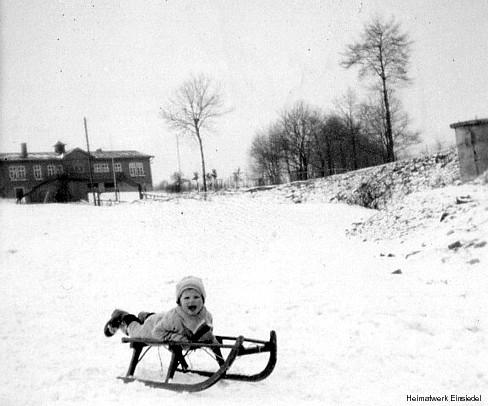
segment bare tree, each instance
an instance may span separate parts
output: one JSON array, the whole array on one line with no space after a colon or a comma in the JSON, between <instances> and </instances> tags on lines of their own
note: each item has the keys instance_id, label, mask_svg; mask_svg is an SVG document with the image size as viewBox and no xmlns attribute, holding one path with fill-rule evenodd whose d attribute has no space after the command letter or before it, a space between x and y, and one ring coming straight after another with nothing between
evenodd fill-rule
<instances>
[{"instance_id":1,"label":"bare tree","mask_svg":"<svg viewBox=\"0 0 488 406\"><path fill-rule=\"evenodd\" d=\"M172 181L173 179L173 184L172 184L170 189L171 191L176 193L180 193L182 189L183 179L182 174L180 171L176 171L171 177Z\"/></svg>"},{"instance_id":2,"label":"bare tree","mask_svg":"<svg viewBox=\"0 0 488 406\"><path fill-rule=\"evenodd\" d=\"M242 178L241 174L241 170L239 166L233 173L233 178L235 185L235 189L238 189L239 183L240 182Z\"/></svg>"},{"instance_id":3,"label":"bare tree","mask_svg":"<svg viewBox=\"0 0 488 406\"><path fill-rule=\"evenodd\" d=\"M334 114L328 113L322 115L317 121L317 130L314 136L316 141L314 145L313 156L315 155L314 166L319 169L319 175L322 177L336 173L338 167L341 172L348 167L348 159L347 154L349 145L346 145L347 137L347 132L346 127L341 118Z\"/></svg>"},{"instance_id":4,"label":"bare tree","mask_svg":"<svg viewBox=\"0 0 488 406\"><path fill-rule=\"evenodd\" d=\"M206 181L206 182L210 184L212 180L212 175L210 172L205 175Z\"/></svg>"},{"instance_id":5,"label":"bare tree","mask_svg":"<svg viewBox=\"0 0 488 406\"><path fill-rule=\"evenodd\" d=\"M197 191L199 191L199 187L198 182L199 178L199 174L198 172L194 172L193 175L192 181L193 179L195 182Z\"/></svg>"},{"instance_id":6,"label":"bare tree","mask_svg":"<svg viewBox=\"0 0 488 406\"><path fill-rule=\"evenodd\" d=\"M393 95L390 96L392 131L395 144L395 154L398 155L404 154L408 147L421 142L419 131L415 131L410 129L411 120L408 114L404 109L400 99Z\"/></svg>"},{"instance_id":7,"label":"bare tree","mask_svg":"<svg viewBox=\"0 0 488 406\"><path fill-rule=\"evenodd\" d=\"M325 177L330 171L330 166L332 162L331 156L332 152L333 135L328 131L327 124L328 116L317 109L314 109L310 118L310 126L311 138L313 147L311 157L311 164L318 173L320 177ZM326 167L329 166L329 171Z\"/></svg>"},{"instance_id":8,"label":"bare tree","mask_svg":"<svg viewBox=\"0 0 488 406\"><path fill-rule=\"evenodd\" d=\"M213 179L212 182L214 190L216 190L218 185L217 184L217 177L218 177L216 169L212 169L212 171L211 175Z\"/></svg>"},{"instance_id":9,"label":"bare tree","mask_svg":"<svg viewBox=\"0 0 488 406\"><path fill-rule=\"evenodd\" d=\"M191 135L196 138L199 144L201 157L203 186L206 193L207 189L207 180L205 166L205 162L202 138L202 129L210 130L215 119L222 116L230 111L224 108L224 103L220 84L200 73L198 76L193 76L182 84L175 92L173 96L169 101L166 108L161 108L161 116L170 128L176 131Z\"/></svg>"},{"instance_id":10,"label":"bare tree","mask_svg":"<svg viewBox=\"0 0 488 406\"><path fill-rule=\"evenodd\" d=\"M385 137L387 162L395 161L394 143L391 119L391 110L389 96L396 85L411 83L407 71L409 63L412 43L406 33L402 33L400 25L393 17L387 21L377 17L365 26L361 37L357 42L348 45L340 65L347 69L356 65L360 67L359 77L376 76L382 93L385 114L386 130Z\"/></svg>"},{"instance_id":11,"label":"bare tree","mask_svg":"<svg viewBox=\"0 0 488 406\"><path fill-rule=\"evenodd\" d=\"M281 126L277 124L272 124L265 130L257 132L253 140L249 151L249 155L254 162L253 169L253 174L263 181L269 180L273 184L277 184L281 183L282 173L284 164L283 139Z\"/></svg>"},{"instance_id":12,"label":"bare tree","mask_svg":"<svg viewBox=\"0 0 488 406\"><path fill-rule=\"evenodd\" d=\"M387 133L387 125L385 117L385 107L380 97L372 97L367 101L361 103L360 108L361 125L366 136L378 143L382 145L383 155L383 161L388 162L388 155L386 154L388 142ZM399 99L390 94L390 109L391 111L390 120L392 136L395 146L395 154L397 155L403 151L410 145L420 142L419 132L409 130L410 120L407 113L403 109Z\"/></svg>"},{"instance_id":13,"label":"bare tree","mask_svg":"<svg viewBox=\"0 0 488 406\"><path fill-rule=\"evenodd\" d=\"M359 109L359 113L363 132L365 136L378 146L381 151L381 163L388 162L387 150L386 146L387 142L386 133L386 122L384 112L384 105L380 100L379 104L374 97L370 97L369 100L362 102Z\"/></svg>"},{"instance_id":14,"label":"bare tree","mask_svg":"<svg viewBox=\"0 0 488 406\"><path fill-rule=\"evenodd\" d=\"M356 171L359 167L359 159L358 157L359 153L358 149L359 127L359 119L358 115L359 103L355 91L350 87L347 92L339 99L335 101L336 108L339 114L347 128L349 136L352 156L353 168Z\"/></svg>"},{"instance_id":15,"label":"bare tree","mask_svg":"<svg viewBox=\"0 0 488 406\"><path fill-rule=\"evenodd\" d=\"M308 172L311 161L312 147L312 135L311 126L313 121L312 118L316 112L304 101L297 101L291 109L284 110L281 114L280 122L283 130L284 144L286 148L285 152L288 157L288 162L294 169L296 175L299 180L306 180L309 176Z\"/></svg>"}]
</instances>

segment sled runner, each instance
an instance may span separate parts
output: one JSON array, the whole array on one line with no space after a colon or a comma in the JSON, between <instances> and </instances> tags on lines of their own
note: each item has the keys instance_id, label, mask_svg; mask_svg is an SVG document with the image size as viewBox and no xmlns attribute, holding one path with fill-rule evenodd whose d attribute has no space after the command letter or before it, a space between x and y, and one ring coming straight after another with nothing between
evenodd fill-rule
<instances>
[{"instance_id":1,"label":"sled runner","mask_svg":"<svg viewBox=\"0 0 488 406\"><path fill-rule=\"evenodd\" d=\"M166 389L179 392L195 392L207 389L222 379L252 382L260 381L268 377L272 372L277 361L277 341L275 331L271 331L269 341L264 341L242 337L216 336L218 344L204 343L184 343L173 341L146 340L126 337L122 338L122 343L129 343L133 351L129 367L125 377L120 377L125 383L139 381L150 387ZM134 375L137 365L151 348L161 346L167 348L171 353L171 360L169 364L164 382L139 378ZM232 365L238 357L269 352L269 358L267 364L260 372L248 375L228 372ZM219 369L215 371L193 369L189 367L186 357L191 352L196 350L209 350L213 352L219 365ZM172 380L176 372L196 374L207 378L197 383L174 383ZM226 357L222 356L222 349L229 353ZM144 354L142 350L147 347Z\"/></svg>"}]
</instances>

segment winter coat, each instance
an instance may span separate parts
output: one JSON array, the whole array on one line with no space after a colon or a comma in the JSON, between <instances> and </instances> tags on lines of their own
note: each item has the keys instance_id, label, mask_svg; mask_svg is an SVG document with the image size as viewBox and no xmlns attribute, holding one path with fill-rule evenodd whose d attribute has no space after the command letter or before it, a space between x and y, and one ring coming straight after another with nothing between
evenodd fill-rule
<instances>
[{"instance_id":1,"label":"winter coat","mask_svg":"<svg viewBox=\"0 0 488 406\"><path fill-rule=\"evenodd\" d=\"M214 342L214 337L212 333L213 329L213 321L212 316L205 306L202 309L197 315L191 316L185 313L179 305L169 311L155 314L150 318L155 317L152 336L158 339L166 341L179 341L188 342L192 341L192 337L200 327L206 324L210 327L210 331L203 335L199 340L203 342Z\"/></svg>"}]
</instances>

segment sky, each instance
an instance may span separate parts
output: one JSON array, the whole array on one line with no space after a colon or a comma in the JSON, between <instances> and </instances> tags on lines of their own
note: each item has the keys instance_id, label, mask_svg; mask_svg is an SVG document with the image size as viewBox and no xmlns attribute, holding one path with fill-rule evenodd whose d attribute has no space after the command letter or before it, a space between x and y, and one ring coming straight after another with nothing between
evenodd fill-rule
<instances>
[{"instance_id":1,"label":"sky","mask_svg":"<svg viewBox=\"0 0 488 406\"><path fill-rule=\"evenodd\" d=\"M180 169L188 178L201 167L197 142L187 136L177 139L158 114L177 88L192 75L202 73L221 82L225 103L232 111L217 121L213 131L203 134L207 170L216 169L219 176L224 179L238 169L249 174L249 148L256 133L278 119L280 112L300 99L327 112L334 108L334 102L351 88L363 93L367 83L359 80L355 69L344 70L339 64L346 45L358 39L365 24L374 16L395 17L413 41L410 72L414 84L400 92L405 109L411 117L412 129L422 132L423 148L431 148L440 143L446 147L455 143L454 131L448 126L455 122L488 117L488 22L488 2L484 0L410 0L353 1L325 0L292 1L288 0L208 0L135 0L130 1L4 0L0 3L0 152L17 152L24 141L31 152L50 151L59 139L69 148L86 148L84 120L86 116L91 149L137 150L154 156L152 170L155 185Z\"/></svg>"}]
</instances>

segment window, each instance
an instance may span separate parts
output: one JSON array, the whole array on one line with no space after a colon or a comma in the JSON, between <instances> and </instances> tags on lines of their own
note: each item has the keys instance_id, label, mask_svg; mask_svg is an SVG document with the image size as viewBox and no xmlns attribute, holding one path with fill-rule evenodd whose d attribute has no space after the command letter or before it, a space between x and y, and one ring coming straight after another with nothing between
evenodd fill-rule
<instances>
[{"instance_id":1,"label":"window","mask_svg":"<svg viewBox=\"0 0 488 406\"><path fill-rule=\"evenodd\" d=\"M146 176L144 175L144 171L143 164L140 162L135 162L133 163L129 163L129 170L130 176L134 177L141 176Z\"/></svg>"},{"instance_id":2,"label":"window","mask_svg":"<svg viewBox=\"0 0 488 406\"><path fill-rule=\"evenodd\" d=\"M120 163L114 163L114 172L122 172L122 164Z\"/></svg>"},{"instance_id":3,"label":"window","mask_svg":"<svg viewBox=\"0 0 488 406\"><path fill-rule=\"evenodd\" d=\"M108 163L97 163L93 165L94 172L97 173L106 173L110 172L110 171Z\"/></svg>"},{"instance_id":4,"label":"window","mask_svg":"<svg viewBox=\"0 0 488 406\"><path fill-rule=\"evenodd\" d=\"M48 165L47 168L48 176L52 176L58 174L62 174L64 171L64 169L62 165Z\"/></svg>"},{"instance_id":5,"label":"window","mask_svg":"<svg viewBox=\"0 0 488 406\"><path fill-rule=\"evenodd\" d=\"M26 180L26 173L25 166L10 166L9 168L9 172L10 178L12 181Z\"/></svg>"},{"instance_id":6,"label":"window","mask_svg":"<svg viewBox=\"0 0 488 406\"><path fill-rule=\"evenodd\" d=\"M42 175L42 170L41 165L34 165L33 168L34 176L36 180L41 180L43 178Z\"/></svg>"}]
</instances>

